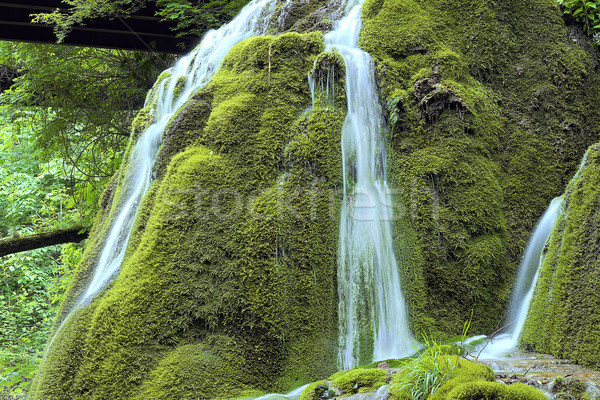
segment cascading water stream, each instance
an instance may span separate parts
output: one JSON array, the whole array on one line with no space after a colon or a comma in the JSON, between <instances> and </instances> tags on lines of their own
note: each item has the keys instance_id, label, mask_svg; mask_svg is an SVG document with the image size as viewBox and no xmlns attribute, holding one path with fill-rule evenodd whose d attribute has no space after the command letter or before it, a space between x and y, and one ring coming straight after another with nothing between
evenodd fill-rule
<instances>
[{"instance_id":1,"label":"cascading water stream","mask_svg":"<svg viewBox=\"0 0 600 400\"><path fill-rule=\"evenodd\" d=\"M156 122L144 131L137 142L131 154L129 167L126 172L124 185L126 199L120 209L110 229L92 280L88 286L78 305L88 300L100 291L111 279L118 270L123 259L137 211L142 198L150 186L152 179L152 168L160 146L163 132L171 118L197 90L205 85L214 75L225 56L234 45L249 37L266 33L266 18L270 17L269 6L274 8L275 0L254 0L241 10L240 14L233 20L219 29L209 31L195 50L177 62L175 66L166 71L170 75L166 78L158 81L159 90L151 90L146 100L146 106L152 106L152 114Z\"/></svg>"},{"instance_id":2,"label":"cascading water stream","mask_svg":"<svg viewBox=\"0 0 600 400\"><path fill-rule=\"evenodd\" d=\"M116 207L111 212L112 224L108 231L105 242L92 278L85 291L74 305L72 311L90 300L116 276L123 260L134 222L140 204L152 181L152 168L160 147L163 133L173 115L189 100L192 95L209 81L218 69L225 56L234 45L249 37L265 34L268 27L268 22L277 0L253 0L241 10L237 17L217 30L208 31L199 45L189 54L182 58L171 68L162 73L168 77L159 79L148 95L145 106L150 107L154 122L140 136L131 153L122 185L123 190ZM48 345L49 348L61 328L61 324ZM68 314L63 323L69 318Z\"/></svg>"},{"instance_id":3,"label":"cascading water stream","mask_svg":"<svg viewBox=\"0 0 600 400\"><path fill-rule=\"evenodd\" d=\"M530 303L532 299L540 268L543 262L543 250L557 220L566 217L562 209L563 197L554 198L540 219L531 237L520 265L515 287L512 297L509 318L511 325L507 332L499 336L488 346L482 351L482 356L488 358L498 358L515 349L518 344L519 337L525 324ZM567 186L567 191L580 175L586 165L590 150L588 149L583 156L577 171Z\"/></svg>"},{"instance_id":4,"label":"cascading water stream","mask_svg":"<svg viewBox=\"0 0 600 400\"><path fill-rule=\"evenodd\" d=\"M494 358L515 349L518 344L519 337L522 331L526 318L544 256L543 250L557 220L560 214L563 201L562 196L554 199L540 219L527 245L525 253L520 265L515 287L513 292L510 309L509 320L511 324L507 332L501 335L483 351L482 356L488 358Z\"/></svg>"},{"instance_id":5,"label":"cascading water stream","mask_svg":"<svg viewBox=\"0 0 600 400\"><path fill-rule=\"evenodd\" d=\"M336 51L342 56L346 66L347 113L342 134L343 175L344 193L341 213L338 252L339 334L339 367L349 369L361 362L406 356L414 342L409 329L407 312L402 293L398 269L393 248L391 227L390 192L385 179L385 149L381 110L375 88L373 62L370 56L358 47L358 39L361 26L360 16L363 0L346 5L346 15L337 24L337 28L324 36L327 51ZM334 83L330 82L322 86L327 88ZM311 90L318 86L311 82Z\"/></svg>"}]
</instances>

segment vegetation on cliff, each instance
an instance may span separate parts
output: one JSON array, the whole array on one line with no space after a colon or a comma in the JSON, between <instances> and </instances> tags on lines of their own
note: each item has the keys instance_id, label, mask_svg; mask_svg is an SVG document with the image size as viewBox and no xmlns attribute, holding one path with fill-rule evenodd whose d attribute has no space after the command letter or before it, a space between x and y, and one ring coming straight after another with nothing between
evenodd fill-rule
<instances>
[{"instance_id":1,"label":"vegetation on cliff","mask_svg":"<svg viewBox=\"0 0 600 400\"><path fill-rule=\"evenodd\" d=\"M598 192L600 181L600 146L596 144L591 146L582 162L580 169L568 186L564 196L564 210L556 224L547 246L534 295L522 336L522 344L538 351L572 359L578 363L600 368L600 328L598 311L600 303L600 294L597 289L598 275L598 237L600 230L600 196Z\"/></svg>"},{"instance_id":2,"label":"vegetation on cliff","mask_svg":"<svg viewBox=\"0 0 600 400\"><path fill-rule=\"evenodd\" d=\"M151 102L137 115L119 172L107 184L87 247L58 314L47 356L34 385L32 399L161 399L226 398L254 393L258 389L279 392L335 372L337 325L336 268L341 178L340 135L345 113L343 64L336 53L325 53L320 32L251 38L234 47L211 82L196 94L169 123L154 170L155 180L142 203L119 277L89 304L73 309L93 272L109 227L123 198L123 175L130 166L127 157L142 131L152 122ZM361 44L376 60L378 84L388 123L388 178L395 191L394 237L413 330L448 337L461 331L463 321L472 319L472 331L490 333L500 326L520 256L534 224L552 198L562 193L585 148L596 141L600 125L600 83L597 78L597 58L578 26L564 24L559 7L551 0L488 2L432 0L424 4L411 0L366 0ZM550 244L538 293L550 290L552 299L537 295L524 340L528 345L598 366L597 296L586 283L596 280L595 153L593 149L582 173L567 190L567 216ZM539 398L538 393L519 385L507 387L493 382L488 371L453 357L435 395L440 399L501 398ZM332 26L321 1L277 4L278 16L291 15L282 28L312 32ZM368 370L335 375L336 388L348 392L375 387L386 382L382 373ZM313 105L306 78L333 69L335 99L317 90ZM101 161L115 168L121 154ZM585 332L575 338L566 327ZM186 8L187 0L172 4Z\"/></svg>"},{"instance_id":3,"label":"vegetation on cliff","mask_svg":"<svg viewBox=\"0 0 600 400\"><path fill-rule=\"evenodd\" d=\"M344 87L339 84L340 101L322 106L318 100L311 112L303 113L312 102L305 78L323 47L320 33L301 35L293 33L280 36L251 38L233 47L216 76L171 123L178 125L165 138L161 156L166 169L158 168L158 177L145 200L119 278L89 305L78 309L57 332L33 391L33 398L107 398L116 399L225 398L258 387L268 390L286 390L299 381L308 381L335 371L336 310L335 263L339 201L335 196L341 173L339 141L344 114ZM60 315L63 319L89 277L109 220L111 203L118 203L121 190L118 176L105 194L104 205Z\"/></svg>"},{"instance_id":4,"label":"vegetation on cliff","mask_svg":"<svg viewBox=\"0 0 600 400\"><path fill-rule=\"evenodd\" d=\"M472 332L492 332L509 321L501 322L520 256L535 223L552 198L560 195L576 168L585 148L596 140L600 125L600 85L597 78L597 58L577 26L565 26L558 5L552 0L485 2L474 2L469 0L417 2L410 0L369 0L365 3L362 45L376 59L382 100L387 104L389 125L389 179L397 190L399 217L395 222L397 252L404 276L405 291L414 330L420 332L460 333L462 321L472 319Z\"/></svg>"}]
</instances>

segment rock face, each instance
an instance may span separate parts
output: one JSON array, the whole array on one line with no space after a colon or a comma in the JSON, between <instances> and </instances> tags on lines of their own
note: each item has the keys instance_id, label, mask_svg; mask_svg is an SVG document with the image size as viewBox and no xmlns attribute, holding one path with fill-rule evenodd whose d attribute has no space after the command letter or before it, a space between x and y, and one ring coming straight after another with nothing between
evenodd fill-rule
<instances>
[{"instance_id":1,"label":"rock face","mask_svg":"<svg viewBox=\"0 0 600 400\"><path fill-rule=\"evenodd\" d=\"M600 145L596 144L590 147L579 172L568 185L565 195L564 210L550 238L522 336L523 344L539 351L569 358L581 364L600 367L600 292L597 287L600 280L600 193L598 189L600 182Z\"/></svg>"},{"instance_id":2,"label":"rock face","mask_svg":"<svg viewBox=\"0 0 600 400\"><path fill-rule=\"evenodd\" d=\"M305 34L290 33L277 37L259 37L247 40L232 49L215 77L170 124L158 160L156 178L143 203L129 248L118 277L103 293L71 315L57 333L35 386L34 399L197 399L228 398L257 387L281 392L296 382L335 372L337 327L335 278L339 200L335 196L341 179L340 134L345 111L343 80L338 83L339 100L322 107L318 100L310 114L303 111L312 104L306 77L324 48L321 33ZM86 282L96 260L111 215L109 206L100 213L86 255L63 307L62 318ZM105 205L119 200L119 185L105 193Z\"/></svg>"},{"instance_id":3,"label":"rock face","mask_svg":"<svg viewBox=\"0 0 600 400\"><path fill-rule=\"evenodd\" d=\"M341 177L340 134L345 114L344 80L337 70L336 98L322 101L317 92L315 108L305 114L312 101L307 79L315 60L336 60L336 56L325 56L320 32L248 39L233 48L217 75L170 123L155 169L157 178L144 199L120 273L113 283L89 304L76 310L60 327L34 385L33 399L213 399L239 397L256 389L283 392L295 384L325 377L335 371L337 327L336 261ZM388 181L395 189L395 244L414 332L459 333L465 321L471 319L471 333L491 332L502 318L520 254L534 224L552 198L562 193L586 147L598 139L600 88L591 55L571 39L554 0L509 0L485 3L465 0L366 0L361 44L376 60L381 98L388 116ZM106 191L86 253L63 304L59 320L63 320L94 269L111 217L111 204L120 202L119 174ZM285 29L322 30L331 21L318 21L324 5L304 0L293 8L308 20L290 19ZM142 112L134 133L150 121Z\"/></svg>"},{"instance_id":4,"label":"rock face","mask_svg":"<svg viewBox=\"0 0 600 400\"><path fill-rule=\"evenodd\" d=\"M404 277L405 294L411 313L413 329L418 332L459 332L464 322L471 319L471 332L492 332L504 324L502 319L521 253L536 221L553 198L561 194L574 172L587 146L598 140L600 92L595 57L578 36L570 36L578 29L566 27L557 4L551 0L484 2L466 0L450 1L378 0L365 3L361 45L376 59L383 103L387 107L389 124L388 178L397 190L396 250Z\"/></svg>"}]
</instances>

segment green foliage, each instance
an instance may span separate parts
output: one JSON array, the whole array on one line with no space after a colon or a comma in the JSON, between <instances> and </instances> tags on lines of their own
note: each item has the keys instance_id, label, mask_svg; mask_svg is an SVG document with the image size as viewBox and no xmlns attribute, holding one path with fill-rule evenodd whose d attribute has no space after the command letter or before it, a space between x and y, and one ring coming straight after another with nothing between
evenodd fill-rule
<instances>
[{"instance_id":1,"label":"green foliage","mask_svg":"<svg viewBox=\"0 0 600 400\"><path fill-rule=\"evenodd\" d=\"M84 224L88 223L97 210L97 199L100 191L119 165L130 131L130 127L136 111L143 106L146 92L169 57L158 58L143 53L64 46L0 42L0 64L18 70L18 75L11 88L0 95L0 103L5 111L11 114L11 124L27 125L32 133L27 139L33 148L42 150L38 153L43 161L53 160L55 169L63 169L66 173L66 181L60 183L69 188L72 199L79 208Z\"/></svg>"},{"instance_id":2,"label":"green foliage","mask_svg":"<svg viewBox=\"0 0 600 400\"><path fill-rule=\"evenodd\" d=\"M584 30L588 35L593 36L597 39L597 34L600 33L600 0L557 0L562 7L565 14L571 15L576 18L576 20L583 23Z\"/></svg>"},{"instance_id":3,"label":"green foliage","mask_svg":"<svg viewBox=\"0 0 600 400\"><path fill-rule=\"evenodd\" d=\"M179 36L185 36L189 35L202 36L207 30L217 28L224 23L230 20L237 14L239 10L249 2L248 0L235 0L231 1L223 0L204 0L200 1L194 0L157 0L156 3L159 9L157 14L165 20L171 20L177 22L176 30Z\"/></svg>"},{"instance_id":4,"label":"green foliage","mask_svg":"<svg viewBox=\"0 0 600 400\"><path fill-rule=\"evenodd\" d=\"M459 358L455 356L450 357L451 362L455 367L445 383L438 388L432 396L432 400L439 400L446 399L448 395L453 389L462 385L474 382L495 382L495 377L493 371L488 366Z\"/></svg>"},{"instance_id":5,"label":"green foliage","mask_svg":"<svg viewBox=\"0 0 600 400\"><path fill-rule=\"evenodd\" d=\"M234 17L241 8L247 4L249 0L236 0L230 1L220 0L96 0L92 2L85 0L68 0L70 8L66 11L58 9L51 12L34 14L34 22L53 25L59 42L63 41L73 28L95 18L104 18L127 17L152 2L158 7L157 15L168 21L175 21L177 26L173 29L178 32L178 36L201 36L209 29L217 28Z\"/></svg>"},{"instance_id":6,"label":"green foliage","mask_svg":"<svg viewBox=\"0 0 600 400\"><path fill-rule=\"evenodd\" d=\"M446 355L446 350L443 346L432 340L425 340L424 346L425 348L419 356L403 366L399 372L393 379L390 385L390 393L396 398L400 400L423 400L429 398L441 386L447 381L456 367L456 363L452 362L452 358Z\"/></svg>"},{"instance_id":7,"label":"green foliage","mask_svg":"<svg viewBox=\"0 0 600 400\"><path fill-rule=\"evenodd\" d=\"M26 395L32 380L39 365L40 359L36 357L31 357L27 359L16 362L3 352L0 356L0 398L4 400L4 395L10 396L9 399L19 399Z\"/></svg>"},{"instance_id":8,"label":"green foliage","mask_svg":"<svg viewBox=\"0 0 600 400\"><path fill-rule=\"evenodd\" d=\"M35 22L53 25L59 42L61 42L71 30L74 26L82 23L87 19L102 17L105 18L113 18L116 16L127 16L143 7L147 2L147 0L98 0L90 1L66 0L70 7L70 12L63 12L58 8L49 13L44 13L34 14L33 22Z\"/></svg>"},{"instance_id":9,"label":"green foliage","mask_svg":"<svg viewBox=\"0 0 600 400\"><path fill-rule=\"evenodd\" d=\"M62 248L57 246L14 254L0 258L0 363L0 388L17 396L26 391L39 362L39 353L43 350L56 310L69 279L70 272L77 262L81 249L81 245L69 245ZM63 172L60 160L53 158L48 160L35 145L34 118L24 112L17 116L11 115L9 107L1 107L0 112L0 236L18 236L70 226L79 219L67 186L68 180Z\"/></svg>"}]
</instances>

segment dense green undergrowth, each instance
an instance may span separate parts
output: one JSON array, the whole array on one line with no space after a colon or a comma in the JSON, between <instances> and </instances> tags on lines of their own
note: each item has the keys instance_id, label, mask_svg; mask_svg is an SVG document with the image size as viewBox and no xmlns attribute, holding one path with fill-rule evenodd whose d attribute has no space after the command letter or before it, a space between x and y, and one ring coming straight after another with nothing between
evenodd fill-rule
<instances>
[{"instance_id":1,"label":"dense green undergrowth","mask_svg":"<svg viewBox=\"0 0 600 400\"><path fill-rule=\"evenodd\" d=\"M51 247L0 257L0 397L10 392L16 395L25 393L40 361L40 354L48 338L48 333L72 270L79 259L81 252L81 245L68 245ZM0 237L18 237L69 226L79 219L67 184L68 180L58 157L48 159L42 155L43 151L35 146L35 119L24 110L20 115L14 115L9 107L0 107Z\"/></svg>"}]
</instances>

